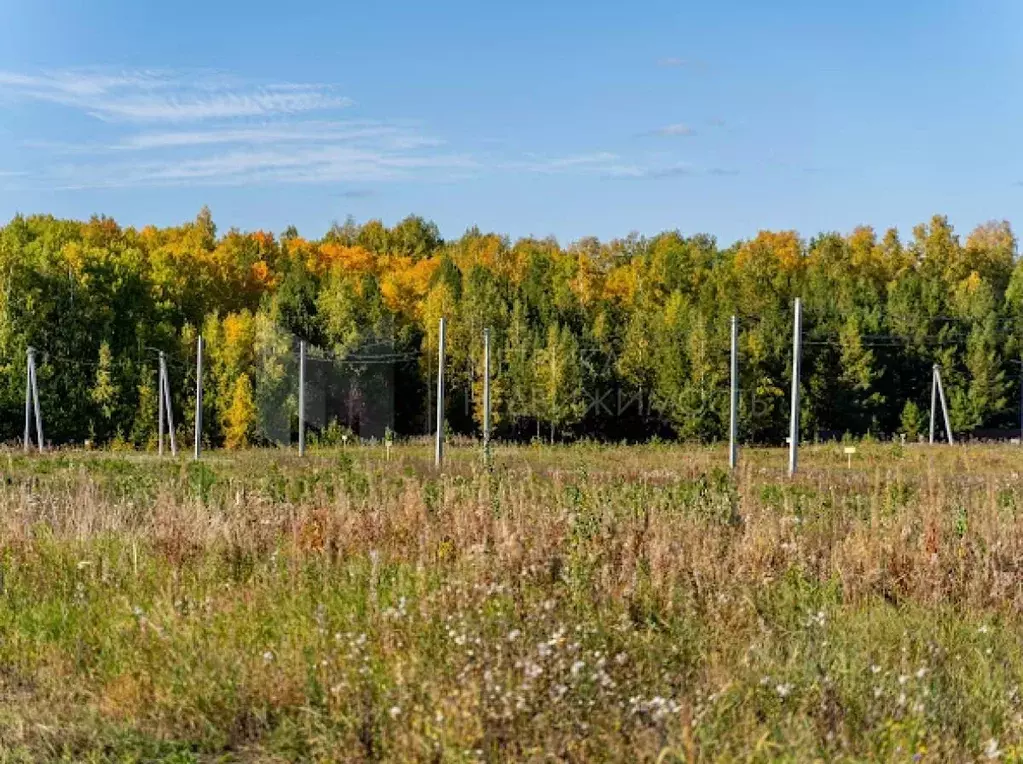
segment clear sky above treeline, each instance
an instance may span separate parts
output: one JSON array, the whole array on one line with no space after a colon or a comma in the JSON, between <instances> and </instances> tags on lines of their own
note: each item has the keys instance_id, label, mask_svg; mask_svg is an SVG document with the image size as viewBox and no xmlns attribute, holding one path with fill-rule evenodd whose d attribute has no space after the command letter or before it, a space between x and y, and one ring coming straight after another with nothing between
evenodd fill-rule
<instances>
[{"instance_id":1,"label":"clear sky above treeline","mask_svg":"<svg viewBox=\"0 0 1023 764\"><path fill-rule=\"evenodd\" d=\"M764 229L847 230L862 222L904 230L940 210L964 229L991 218L1012 220L1023 199L1023 162L1017 148L1023 117L1018 84L1023 56L1017 44L1023 7L1008 0L837 4L790 0L770 4L743 0L703 3L655 2L474 3L180 2L159 4L106 0L84 3L6 1L0 30L0 218L37 211L82 219L99 212L131 225L178 223L208 203L222 227L283 229L291 223L313 238L347 215L392 223L412 212L437 222L444 237L455 237L472 225L517 236L554 234L562 240L664 230L706 231L726 243Z\"/></svg>"}]
</instances>

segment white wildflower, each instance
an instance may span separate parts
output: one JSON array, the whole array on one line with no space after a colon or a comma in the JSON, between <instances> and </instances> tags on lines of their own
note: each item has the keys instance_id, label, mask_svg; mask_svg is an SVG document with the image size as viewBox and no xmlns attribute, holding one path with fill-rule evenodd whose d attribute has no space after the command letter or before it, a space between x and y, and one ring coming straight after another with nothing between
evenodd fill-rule
<instances>
[{"instance_id":1,"label":"white wildflower","mask_svg":"<svg viewBox=\"0 0 1023 764\"><path fill-rule=\"evenodd\" d=\"M984 752L987 759L996 759L1000 757L1001 753L998 742L995 738L992 738L987 741Z\"/></svg>"}]
</instances>

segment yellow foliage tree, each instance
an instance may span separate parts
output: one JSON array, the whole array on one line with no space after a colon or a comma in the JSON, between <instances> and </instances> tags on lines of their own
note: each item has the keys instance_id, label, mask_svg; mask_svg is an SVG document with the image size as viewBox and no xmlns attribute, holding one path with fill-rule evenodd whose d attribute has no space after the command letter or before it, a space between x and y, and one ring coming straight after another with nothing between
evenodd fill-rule
<instances>
[{"instance_id":1,"label":"yellow foliage tree","mask_svg":"<svg viewBox=\"0 0 1023 764\"><path fill-rule=\"evenodd\" d=\"M623 265L613 268L608 275L604 284L604 297L627 307L634 305L640 289L642 264L637 260L632 260Z\"/></svg>"},{"instance_id":2,"label":"yellow foliage tree","mask_svg":"<svg viewBox=\"0 0 1023 764\"><path fill-rule=\"evenodd\" d=\"M248 374L241 374L237 379L234 385L231 404L225 414L224 431L226 448L231 449L244 448L250 444L257 420L258 413L254 401L252 384Z\"/></svg>"},{"instance_id":3,"label":"yellow foliage tree","mask_svg":"<svg viewBox=\"0 0 1023 764\"><path fill-rule=\"evenodd\" d=\"M965 259L969 268L1002 290L1007 285L1014 266L1017 247L1017 242L1008 221L990 221L976 227L968 236L965 247Z\"/></svg>"},{"instance_id":4,"label":"yellow foliage tree","mask_svg":"<svg viewBox=\"0 0 1023 764\"><path fill-rule=\"evenodd\" d=\"M768 256L774 259L781 270L790 273L799 269L802 263L802 248L797 231L760 231L755 239L744 244L739 250L736 257L736 265L740 270L747 267L760 256Z\"/></svg>"},{"instance_id":5,"label":"yellow foliage tree","mask_svg":"<svg viewBox=\"0 0 1023 764\"><path fill-rule=\"evenodd\" d=\"M347 246L333 242L326 242L319 247L321 258L316 272L323 274L339 267L347 272L360 272L375 273L377 269L377 256L360 246Z\"/></svg>"},{"instance_id":6,"label":"yellow foliage tree","mask_svg":"<svg viewBox=\"0 0 1023 764\"><path fill-rule=\"evenodd\" d=\"M253 351L255 336L255 325L252 314L247 311L226 315L223 320L223 344L222 354L227 377L232 377L250 365L253 360Z\"/></svg>"},{"instance_id":7,"label":"yellow foliage tree","mask_svg":"<svg viewBox=\"0 0 1023 764\"><path fill-rule=\"evenodd\" d=\"M577 268L571 283L572 290L576 295L583 306L588 308L599 298L603 289L603 279L593 259L585 253L578 253L576 263Z\"/></svg>"},{"instance_id":8,"label":"yellow foliage tree","mask_svg":"<svg viewBox=\"0 0 1023 764\"><path fill-rule=\"evenodd\" d=\"M386 267L381 277L380 288L386 306L391 310L413 320L418 318L422 300L430 289L430 283L439 264L439 258L424 259L414 263L410 257L389 257L386 261Z\"/></svg>"}]
</instances>

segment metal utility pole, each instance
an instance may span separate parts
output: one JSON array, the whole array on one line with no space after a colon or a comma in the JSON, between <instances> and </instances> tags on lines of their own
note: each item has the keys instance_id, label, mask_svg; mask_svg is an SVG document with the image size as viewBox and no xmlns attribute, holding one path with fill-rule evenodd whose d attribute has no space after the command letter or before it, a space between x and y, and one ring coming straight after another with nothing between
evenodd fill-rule
<instances>
[{"instance_id":1,"label":"metal utility pole","mask_svg":"<svg viewBox=\"0 0 1023 764\"><path fill-rule=\"evenodd\" d=\"M44 441L37 376L37 370L35 360L35 351L33 350L30 359L32 392L33 396L36 429L38 449L41 454L44 450Z\"/></svg>"},{"instance_id":2,"label":"metal utility pole","mask_svg":"<svg viewBox=\"0 0 1023 764\"><path fill-rule=\"evenodd\" d=\"M162 430L165 420L170 442L172 455L177 456L176 438L174 428L174 423L169 384L169 377L164 353L162 350L159 355L160 373L160 394L162 406L160 421L161 432L160 437L160 453L163 454L163 435Z\"/></svg>"},{"instance_id":3,"label":"metal utility pole","mask_svg":"<svg viewBox=\"0 0 1023 764\"><path fill-rule=\"evenodd\" d=\"M729 440L729 467L734 470L737 466L738 454L738 444L737 440L738 426L739 381L738 376L738 317L733 315L731 321L731 372L730 417Z\"/></svg>"},{"instance_id":4,"label":"metal utility pole","mask_svg":"<svg viewBox=\"0 0 1023 764\"><path fill-rule=\"evenodd\" d=\"M298 408L298 428L299 456L305 456L305 386L306 364L306 343L302 339L299 346L299 385Z\"/></svg>"},{"instance_id":5,"label":"metal utility pole","mask_svg":"<svg viewBox=\"0 0 1023 764\"><path fill-rule=\"evenodd\" d=\"M166 399L167 419L168 429L170 440L172 455L177 457L177 449L175 428L171 398L169 379L169 374L165 365L164 372Z\"/></svg>"},{"instance_id":6,"label":"metal utility pole","mask_svg":"<svg viewBox=\"0 0 1023 764\"><path fill-rule=\"evenodd\" d=\"M41 454L44 449L44 443L36 371L35 356L36 352L34 348L28 346L27 351L26 382L25 415L24 437L23 446L26 453L30 450L31 440L31 420L34 412L38 450Z\"/></svg>"},{"instance_id":7,"label":"metal utility pole","mask_svg":"<svg viewBox=\"0 0 1023 764\"><path fill-rule=\"evenodd\" d=\"M802 316L801 299L797 297L794 304L794 320L793 353L790 428L789 475L793 476L797 469L799 433L800 393L801 343L802 325Z\"/></svg>"},{"instance_id":8,"label":"metal utility pole","mask_svg":"<svg viewBox=\"0 0 1023 764\"><path fill-rule=\"evenodd\" d=\"M939 367L935 366L935 371L938 394L944 419L947 437L949 444L954 446L954 438L951 426L945 393Z\"/></svg>"},{"instance_id":9,"label":"metal utility pole","mask_svg":"<svg viewBox=\"0 0 1023 764\"><path fill-rule=\"evenodd\" d=\"M164 418L165 399L164 392L165 388L164 383L164 355L163 351L159 351L158 358L158 455L162 456L164 452Z\"/></svg>"},{"instance_id":10,"label":"metal utility pole","mask_svg":"<svg viewBox=\"0 0 1023 764\"><path fill-rule=\"evenodd\" d=\"M26 364L25 412L23 446L26 453L30 451L32 406L31 402L32 394L32 364L33 350L30 346L27 351Z\"/></svg>"},{"instance_id":11,"label":"metal utility pole","mask_svg":"<svg viewBox=\"0 0 1023 764\"><path fill-rule=\"evenodd\" d=\"M932 368L932 384L930 412L929 431L929 444L933 445L935 441L936 413L937 399L938 369L938 365L934 364Z\"/></svg>"},{"instance_id":12,"label":"metal utility pole","mask_svg":"<svg viewBox=\"0 0 1023 764\"><path fill-rule=\"evenodd\" d=\"M194 445L194 459L199 461L201 454L201 445L203 410L203 339L201 335L197 339L196 374L196 399L195 422Z\"/></svg>"},{"instance_id":13,"label":"metal utility pole","mask_svg":"<svg viewBox=\"0 0 1023 764\"><path fill-rule=\"evenodd\" d=\"M484 329L484 378L483 403L484 407L483 420L483 441L484 459L489 464L490 448L491 425L490 368L490 329Z\"/></svg>"},{"instance_id":14,"label":"metal utility pole","mask_svg":"<svg viewBox=\"0 0 1023 764\"><path fill-rule=\"evenodd\" d=\"M445 354L445 318L441 317L439 321L437 389L436 433L435 452L435 467L440 468L443 462L444 428L444 376Z\"/></svg>"}]
</instances>

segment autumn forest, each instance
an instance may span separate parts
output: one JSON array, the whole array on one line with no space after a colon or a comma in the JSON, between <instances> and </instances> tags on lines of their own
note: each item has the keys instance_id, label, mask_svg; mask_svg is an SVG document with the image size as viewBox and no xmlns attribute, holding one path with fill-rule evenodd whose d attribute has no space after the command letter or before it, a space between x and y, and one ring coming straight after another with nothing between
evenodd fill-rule
<instances>
[{"instance_id":1,"label":"autumn forest","mask_svg":"<svg viewBox=\"0 0 1023 764\"><path fill-rule=\"evenodd\" d=\"M725 247L710 236L674 231L602 242L588 237L565 246L552 239L518 239L471 229L458 239L443 241L436 226L414 215L389 228L378 222L335 224L321 240L304 239L297 231L219 234L207 209L192 222L174 228L127 228L106 217L83 222L19 215L0 230L0 440L21 437L27 346L35 347L46 437L56 444L86 440L146 447L156 431L156 349L171 358L179 430L191 432L197 334L206 340L205 435L211 445L241 446L268 442L260 412L270 410L295 420L295 342L301 340L366 382L363 396L389 395L394 404L389 426L400 436L428 432L440 316L447 319L447 422L452 433L477 434L481 422L483 328L491 330L494 424L499 438L646 440L655 437L711 442L727 435L730 316L738 314L740 330L740 436L747 442L777 443L786 435L793 297L803 297L804 319L803 437L919 435L927 426L932 364L941 365L955 431L1012 426L1018 419L1019 359L1023 350L1023 266L1016 263L1016 239L1007 222L991 222L961 237L941 215L903 235L865 228L804 238L794 231L765 232ZM389 362L393 383L384 391L371 382L381 360Z\"/></svg>"}]
</instances>

